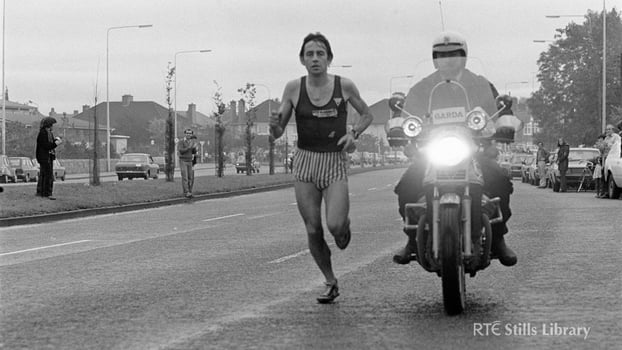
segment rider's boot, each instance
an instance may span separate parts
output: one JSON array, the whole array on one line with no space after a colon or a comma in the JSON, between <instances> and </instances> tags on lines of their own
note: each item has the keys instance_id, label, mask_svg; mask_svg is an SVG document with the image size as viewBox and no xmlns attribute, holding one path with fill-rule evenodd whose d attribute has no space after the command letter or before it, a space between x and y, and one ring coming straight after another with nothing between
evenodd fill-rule
<instances>
[{"instance_id":1,"label":"rider's boot","mask_svg":"<svg viewBox=\"0 0 622 350\"><path fill-rule=\"evenodd\" d=\"M393 257L393 261L398 264L408 264L412 261L416 259L417 246L416 245L415 233L411 234L406 233L409 237L406 246L398 251Z\"/></svg>"},{"instance_id":2,"label":"rider's boot","mask_svg":"<svg viewBox=\"0 0 622 350\"><path fill-rule=\"evenodd\" d=\"M499 234L493 236L492 245L491 249L493 255L497 256L501 264L505 266L514 266L517 262L517 256L505 243L503 235Z\"/></svg>"}]
</instances>

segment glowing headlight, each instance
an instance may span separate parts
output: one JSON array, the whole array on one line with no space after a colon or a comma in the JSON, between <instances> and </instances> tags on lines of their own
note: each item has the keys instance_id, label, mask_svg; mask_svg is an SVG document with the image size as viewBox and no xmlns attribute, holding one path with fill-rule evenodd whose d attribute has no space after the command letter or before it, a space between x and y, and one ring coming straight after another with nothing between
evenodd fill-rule
<instances>
[{"instance_id":1,"label":"glowing headlight","mask_svg":"<svg viewBox=\"0 0 622 350\"><path fill-rule=\"evenodd\" d=\"M478 131L482 130L486 126L488 117L485 111L479 107L468 113L466 120L468 127L473 130Z\"/></svg>"},{"instance_id":2,"label":"glowing headlight","mask_svg":"<svg viewBox=\"0 0 622 350\"><path fill-rule=\"evenodd\" d=\"M415 117L409 117L403 122L402 127L406 136L409 137L415 137L421 133L422 129L422 122L419 118Z\"/></svg>"},{"instance_id":3,"label":"glowing headlight","mask_svg":"<svg viewBox=\"0 0 622 350\"><path fill-rule=\"evenodd\" d=\"M426 152L429 160L436 165L447 166L453 166L458 164L469 156L472 151L472 146L462 139L454 136L447 136L433 141L427 146Z\"/></svg>"}]
</instances>

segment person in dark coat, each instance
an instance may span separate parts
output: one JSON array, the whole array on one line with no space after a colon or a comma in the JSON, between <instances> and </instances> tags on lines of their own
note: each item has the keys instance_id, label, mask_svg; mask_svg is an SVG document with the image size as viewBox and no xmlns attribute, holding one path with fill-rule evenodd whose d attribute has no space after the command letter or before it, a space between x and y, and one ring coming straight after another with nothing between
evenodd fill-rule
<instances>
[{"instance_id":1,"label":"person in dark coat","mask_svg":"<svg viewBox=\"0 0 622 350\"><path fill-rule=\"evenodd\" d=\"M53 186L53 162L55 158L55 148L63 142L60 137L55 138L52 132L53 126L57 121L51 117L42 118L40 125L40 130L37 138L36 151L36 158L40 166L40 173L37 188L37 195L54 201L56 198L52 196Z\"/></svg>"},{"instance_id":2,"label":"person in dark coat","mask_svg":"<svg viewBox=\"0 0 622 350\"><path fill-rule=\"evenodd\" d=\"M558 143L558 155L557 159L560 176L560 192L567 192L566 171L567 173L568 167L569 146L563 138L559 138Z\"/></svg>"}]
</instances>

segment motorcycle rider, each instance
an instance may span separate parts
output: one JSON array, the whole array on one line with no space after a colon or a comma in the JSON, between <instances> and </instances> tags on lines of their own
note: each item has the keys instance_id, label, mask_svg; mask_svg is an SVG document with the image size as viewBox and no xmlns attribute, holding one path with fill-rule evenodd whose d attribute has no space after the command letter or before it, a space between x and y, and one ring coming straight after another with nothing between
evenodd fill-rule
<instances>
[{"instance_id":1,"label":"motorcycle rider","mask_svg":"<svg viewBox=\"0 0 622 350\"><path fill-rule=\"evenodd\" d=\"M475 74L465 68L468 51L466 40L459 34L454 32L443 32L433 41L432 54L436 71L413 86L406 97L404 110L413 115L423 116L428 113L428 101L431 90L438 82L451 79L458 82L464 86L472 106L480 106L491 116L499 109L503 109L500 115L511 114L511 98L499 96L494 86L485 78ZM509 204L510 195L513 191L513 186L507 174L496 162L496 142L511 142L514 137L514 131L510 129L498 129L482 152L474 156L481 168L484 181L482 191L492 197L501 197L500 205L503 216L503 222L492 225L492 253L497 256L503 265L511 266L517 263L516 254L505 244L504 234L508 232L506 223L511 215ZM406 171L395 188L395 192L398 196L399 211L404 219L404 204L410 202L415 202L425 193L423 179L426 166L425 157L413 157L411 165ZM401 264L408 264L416 250L416 243L414 235L409 235L408 244L393 257L394 262ZM481 212L479 206L473 205L473 226L479 229ZM473 186L471 195L475 204L479 199L481 194L477 186Z\"/></svg>"}]
</instances>

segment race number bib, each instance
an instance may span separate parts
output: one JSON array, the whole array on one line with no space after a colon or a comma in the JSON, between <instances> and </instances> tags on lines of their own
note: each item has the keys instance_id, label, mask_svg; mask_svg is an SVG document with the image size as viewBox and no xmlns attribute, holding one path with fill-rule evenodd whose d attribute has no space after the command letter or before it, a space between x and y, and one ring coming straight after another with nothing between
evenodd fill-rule
<instances>
[{"instance_id":1,"label":"race number bib","mask_svg":"<svg viewBox=\"0 0 622 350\"><path fill-rule=\"evenodd\" d=\"M451 108L436 109L432 111L432 118L433 124L459 123L466 121L466 112L464 107L454 107Z\"/></svg>"}]
</instances>

